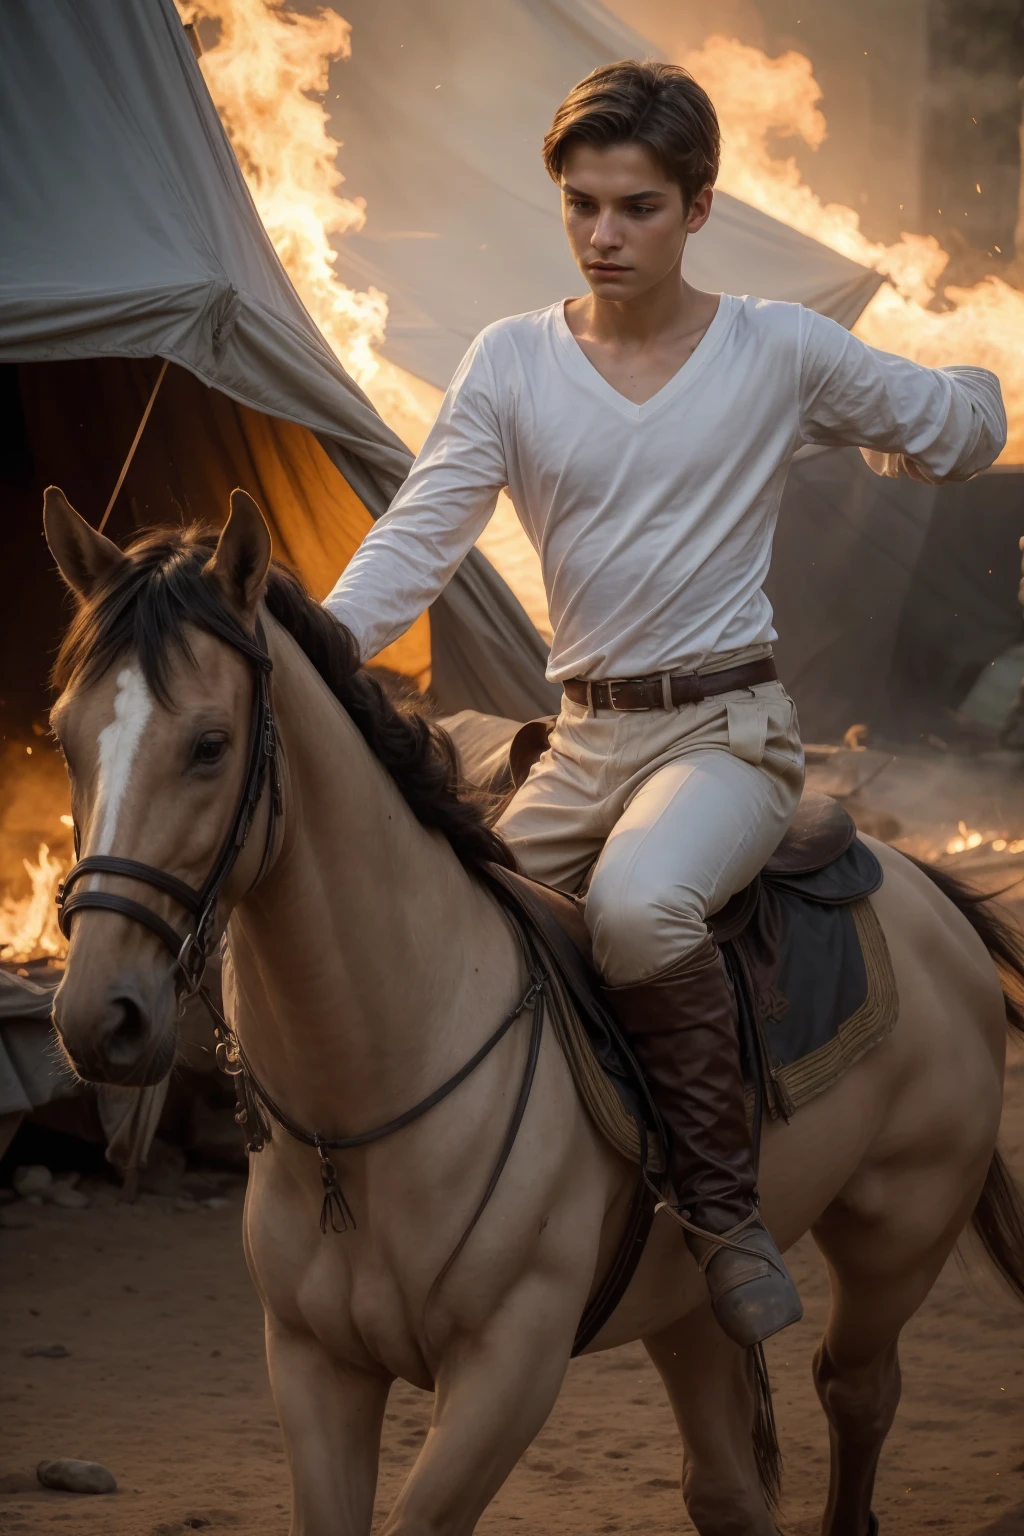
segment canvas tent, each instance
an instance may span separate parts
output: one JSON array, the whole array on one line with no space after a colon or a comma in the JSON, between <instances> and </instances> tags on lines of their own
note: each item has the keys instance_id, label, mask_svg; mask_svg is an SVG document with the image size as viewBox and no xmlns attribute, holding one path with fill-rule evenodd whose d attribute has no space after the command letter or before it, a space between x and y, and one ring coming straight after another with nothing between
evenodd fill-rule
<instances>
[{"instance_id":1,"label":"canvas tent","mask_svg":"<svg viewBox=\"0 0 1024 1536\"><path fill-rule=\"evenodd\" d=\"M540 146L557 103L592 67L619 58L653 56L655 49L594 0L346 0L338 7L352 26L352 57L339 73L331 127L342 140L347 193L366 197L370 214L363 230L344 239L340 271L355 286L376 285L390 297L385 353L393 362L444 388L476 332L498 317L537 308L580 290L582 280L566 249L557 195L541 164ZM798 301L851 326L879 286L881 276L720 191L711 221L687 246L689 280L710 290Z\"/></svg>"},{"instance_id":2,"label":"canvas tent","mask_svg":"<svg viewBox=\"0 0 1024 1536\"><path fill-rule=\"evenodd\" d=\"M38 568L39 482L58 481L86 515L99 520L163 358L171 364L116 507L110 531L123 534L134 524L192 514L222 521L229 487L240 482L258 498L271 520L277 551L295 564L316 594L324 594L403 478L411 456L348 377L301 305L259 221L172 0L11 0L0 19L0 134L7 149L0 162L0 366L4 371L6 505L19 509L11 552ZM469 706L522 717L549 706L554 692L543 678L545 646L502 579L476 551L429 615L382 659L417 676L430 666L434 691L445 709ZM38 633L36 599L23 581L1 636L5 658L20 659Z\"/></svg>"}]
</instances>

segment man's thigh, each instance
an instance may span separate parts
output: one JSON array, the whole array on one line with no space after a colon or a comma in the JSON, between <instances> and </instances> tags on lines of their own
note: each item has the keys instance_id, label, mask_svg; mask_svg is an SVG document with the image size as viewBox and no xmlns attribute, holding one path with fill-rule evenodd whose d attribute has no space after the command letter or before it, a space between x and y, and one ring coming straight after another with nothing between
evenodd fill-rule
<instances>
[{"instance_id":1,"label":"man's thigh","mask_svg":"<svg viewBox=\"0 0 1024 1536\"><path fill-rule=\"evenodd\" d=\"M587 915L598 965L612 985L641 980L673 964L705 937L707 917L753 879L781 841L799 802L801 774L777 774L739 759L725 749L690 753L658 769L637 791L610 834L595 871L588 896Z\"/></svg>"},{"instance_id":2,"label":"man's thigh","mask_svg":"<svg viewBox=\"0 0 1024 1536\"><path fill-rule=\"evenodd\" d=\"M525 784L516 792L497 824L497 829L511 847L523 871L532 878L572 893L578 888L602 846L608 831L606 809L586 774L559 754L548 750L534 766Z\"/></svg>"}]
</instances>

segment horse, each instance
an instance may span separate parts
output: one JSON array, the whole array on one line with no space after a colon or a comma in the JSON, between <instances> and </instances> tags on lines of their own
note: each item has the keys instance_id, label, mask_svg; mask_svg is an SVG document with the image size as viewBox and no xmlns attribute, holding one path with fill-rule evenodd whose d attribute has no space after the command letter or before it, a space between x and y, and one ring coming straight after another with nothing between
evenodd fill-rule
<instances>
[{"instance_id":1,"label":"horse","mask_svg":"<svg viewBox=\"0 0 1024 1536\"><path fill-rule=\"evenodd\" d=\"M580 1318L615 1255L637 1170L595 1130L555 1038L526 1024L538 1005L521 939L482 874L511 858L480 808L462 793L449 743L428 717L395 703L360 665L354 641L276 561L260 508L235 491L223 531L157 529L122 549L95 532L52 487L43 506L46 539L78 606L56 662L52 725L67 762L83 867L62 913L71 940L53 1019L68 1060L87 1081L151 1084L172 1068L181 977L197 986L205 956L226 930L233 972L230 1031L282 1121L251 1163L243 1219L245 1257L265 1312L267 1362L292 1482L291 1536L369 1536L389 1386L398 1378L435 1393L431 1428L382 1531L384 1536L466 1536L553 1409ZM1023 953L1012 932L956 882L872 841L885 878L872 901L887 940L900 998L895 1028L819 1098L763 1131L760 1183L764 1216L782 1250L810 1229L831 1273L831 1310L813 1370L832 1445L823 1536L870 1536L875 1469L900 1396L898 1341L970 1220L1015 1293L1024 1299L1023 1208L997 1152L1007 1025L1021 1020L1009 991L1024 980ZM758 1391L752 1359L719 1331L678 1227L658 1216L629 1289L589 1349L642 1340L667 1390L683 1444L681 1499L700 1536L768 1536L777 1530L775 1493L757 1453ZM207 893L178 959L182 906L196 915L199 889ZM519 1086L533 1054L533 1090L524 1106Z\"/></svg>"}]
</instances>

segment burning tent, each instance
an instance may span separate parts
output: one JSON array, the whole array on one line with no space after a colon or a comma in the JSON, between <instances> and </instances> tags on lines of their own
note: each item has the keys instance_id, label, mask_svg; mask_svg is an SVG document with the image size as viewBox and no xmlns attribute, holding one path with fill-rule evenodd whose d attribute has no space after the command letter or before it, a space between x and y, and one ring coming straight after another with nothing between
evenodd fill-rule
<instances>
[{"instance_id":1,"label":"burning tent","mask_svg":"<svg viewBox=\"0 0 1024 1536\"><path fill-rule=\"evenodd\" d=\"M153 408L110 515L109 532L122 536L138 525L186 516L222 521L232 485L248 487L270 516L277 552L298 568L315 594L325 593L405 474L411 456L349 377L303 308L260 222L172 0L55 0L44 8L18 0L4 12L0 120L9 153L0 166L0 214L6 234L0 259L0 336L5 432L5 539L18 582L1 638L5 658L42 657L53 647L54 600L39 537L40 488L57 480L89 519L100 522L148 402ZM543 678L545 645L498 574L476 551L429 615L381 659L404 673L430 677L441 706L526 716L550 706L554 692ZM5 678L4 695L19 691Z\"/></svg>"}]
</instances>

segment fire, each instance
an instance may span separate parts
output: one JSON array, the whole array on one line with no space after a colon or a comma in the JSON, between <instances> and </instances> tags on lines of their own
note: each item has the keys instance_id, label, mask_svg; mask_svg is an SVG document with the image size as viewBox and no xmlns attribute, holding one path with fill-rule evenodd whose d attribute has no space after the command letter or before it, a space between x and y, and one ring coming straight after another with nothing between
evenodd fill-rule
<instances>
[{"instance_id":1,"label":"fire","mask_svg":"<svg viewBox=\"0 0 1024 1536\"><path fill-rule=\"evenodd\" d=\"M994 852L1014 855L1024 852L1024 839L1012 839L989 832L983 833L975 829L970 829L962 819L958 824L958 835L950 840L945 846L944 852L948 855L957 855L987 845Z\"/></svg>"},{"instance_id":2,"label":"fire","mask_svg":"<svg viewBox=\"0 0 1024 1536\"><path fill-rule=\"evenodd\" d=\"M344 197L338 190L344 179L336 163L341 144L328 133L328 113L320 99L328 89L330 63L351 57L350 25L328 7L308 16L292 10L281 0L176 0L184 21L207 19L220 25L217 42L203 51L201 67L263 223L303 303L346 370L365 389L385 419L414 449L419 447L440 403L440 392L389 363L377 350L386 330L388 296L373 287L363 294L345 285L335 271L337 256L330 239L362 228L366 218L365 199Z\"/></svg>"},{"instance_id":3,"label":"fire","mask_svg":"<svg viewBox=\"0 0 1024 1536\"><path fill-rule=\"evenodd\" d=\"M942 297L953 306L942 313L929 308L950 258L934 237L906 233L892 247L870 241L860 230L859 214L847 206L823 203L803 181L796 160L775 158L768 147L769 134L796 137L816 149L826 137L826 121L817 104L822 96L809 59L794 50L777 57L717 34L681 59L714 99L723 127L723 155L719 187L855 260L886 274L891 281L879 290L854 327L855 333L872 345L933 367L957 362L987 367L1000 376L1009 418L1009 440L1001 462L1024 463L1024 294L992 274L971 288L945 287Z\"/></svg>"},{"instance_id":4,"label":"fire","mask_svg":"<svg viewBox=\"0 0 1024 1536\"><path fill-rule=\"evenodd\" d=\"M22 900L6 896L0 900L0 961L17 963L36 958L62 956L66 950L66 942L58 927L55 900L58 883L69 867L58 857L51 855L49 847L44 841L39 847L36 861L26 858L22 862L31 884L31 894Z\"/></svg>"}]
</instances>

